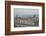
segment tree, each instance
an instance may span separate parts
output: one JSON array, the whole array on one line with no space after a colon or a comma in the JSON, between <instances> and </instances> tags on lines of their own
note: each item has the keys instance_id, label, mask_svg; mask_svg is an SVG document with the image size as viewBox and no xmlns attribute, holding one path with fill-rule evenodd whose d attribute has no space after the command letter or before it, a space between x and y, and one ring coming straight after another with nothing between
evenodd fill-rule
<instances>
[{"instance_id":1,"label":"tree","mask_svg":"<svg viewBox=\"0 0 46 36\"><path fill-rule=\"evenodd\" d=\"M18 17L17 13L16 16L17 17Z\"/></svg>"},{"instance_id":2,"label":"tree","mask_svg":"<svg viewBox=\"0 0 46 36\"><path fill-rule=\"evenodd\" d=\"M33 17L36 17L36 15L33 15Z\"/></svg>"}]
</instances>

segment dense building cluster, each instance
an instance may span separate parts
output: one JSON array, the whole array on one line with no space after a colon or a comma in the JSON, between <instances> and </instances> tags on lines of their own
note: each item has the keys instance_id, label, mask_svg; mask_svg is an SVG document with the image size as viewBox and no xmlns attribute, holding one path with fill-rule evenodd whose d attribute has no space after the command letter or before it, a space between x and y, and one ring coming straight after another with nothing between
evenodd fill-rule
<instances>
[{"instance_id":1,"label":"dense building cluster","mask_svg":"<svg viewBox=\"0 0 46 36\"><path fill-rule=\"evenodd\" d=\"M30 25L34 25L39 23L39 18L35 16L31 17L16 17L14 21L15 21L16 24L22 24L20 25L25 24Z\"/></svg>"}]
</instances>

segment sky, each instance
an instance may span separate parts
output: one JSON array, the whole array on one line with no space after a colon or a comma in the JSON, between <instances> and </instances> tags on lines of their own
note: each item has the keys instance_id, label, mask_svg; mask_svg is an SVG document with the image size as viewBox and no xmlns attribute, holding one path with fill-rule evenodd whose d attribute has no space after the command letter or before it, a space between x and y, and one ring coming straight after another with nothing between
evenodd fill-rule
<instances>
[{"instance_id":1,"label":"sky","mask_svg":"<svg viewBox=\"0 0 46 36\"><path fill-rule=\"evenodd\" d=\"M37 14L35 15L39 14L39 10L37 9L25 8L14 8L14 16L19 15L17 16L28 15L32 15Z\"/></svg>"}]
</instances>

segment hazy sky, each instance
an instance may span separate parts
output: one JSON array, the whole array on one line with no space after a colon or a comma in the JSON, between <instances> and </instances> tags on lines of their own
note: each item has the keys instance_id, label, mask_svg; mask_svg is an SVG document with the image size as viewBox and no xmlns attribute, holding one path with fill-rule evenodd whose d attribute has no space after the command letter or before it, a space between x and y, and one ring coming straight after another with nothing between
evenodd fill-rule
<instances>
[{"instance_id":1,"label":"hazy sky","mask_svg":"<svg viewBox=\"0 0 46 36\"><path fill-rule=\"evenodd\" d=\"M32 15L37 14L35 15L39 14L39 10L37 9L25 8L14 8L14 16L16 16L16 14L20 16L25 15Z\"/></svg>"}]
</instances>

